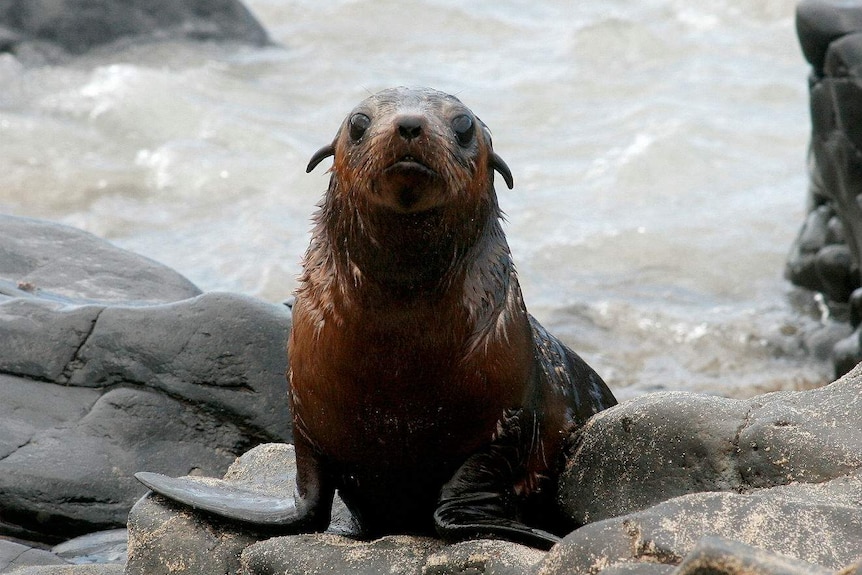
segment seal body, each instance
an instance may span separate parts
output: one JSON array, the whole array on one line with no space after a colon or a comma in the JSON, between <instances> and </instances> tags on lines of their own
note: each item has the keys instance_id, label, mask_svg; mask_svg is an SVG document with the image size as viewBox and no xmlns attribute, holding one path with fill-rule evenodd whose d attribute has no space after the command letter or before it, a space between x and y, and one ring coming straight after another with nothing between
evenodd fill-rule
<instances>
[{"instance_id":1,"label":"seal body","mask_svg":"<svg viewBox=\"0 0 862 575\"><path fill-rule=\"evenodd\" d=\"M489 130L458 98L430 89L396 88L377 93L359 104L343 122L333 143L313 156L308 171L330 155L334 156L329 187L317 212L296 295L289 346L291 397L298 471L296 506L279 520L287 530L319 530L327 527L332 498L336 488L367 534L436 531L449 538L497 536L546 548L556 542L553 497L564 438L593 414L617 403L603 381L584 361L547 332L526 311L502 225L494 184L495 169L512 186L510 170L493 150ZM231 516L245 521L259 521L239 510Z\"/></svg>"}]
</instances>

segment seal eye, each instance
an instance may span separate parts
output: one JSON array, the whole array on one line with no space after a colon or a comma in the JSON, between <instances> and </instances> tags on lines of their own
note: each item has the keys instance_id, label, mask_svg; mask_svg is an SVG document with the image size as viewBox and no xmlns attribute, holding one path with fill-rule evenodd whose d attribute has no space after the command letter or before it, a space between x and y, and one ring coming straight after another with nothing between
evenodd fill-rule
<instances>
[{"instance_id":1,"label":"seal eye","mask_svg":"<svg viewBox=\"0 0 862 575\"><path fill-rule=\"evenodd\" d=\"M459 115L452 122L452 127L459 144L463 147L465 147L469 145L473 139L475 131L475 127L474 123L470 117L466 115Z\"/></svg>"},{"instance_id":2,"label":"seal eye","mask_svg":"<svg viewBox=\"0 0 862 575\"><path fill-rule=\"evenodd\" d=\"M361 113L356 113L349 119L349 137L355 142L359 141L365 133L371 122L370 118L366 115Z\"/></svg>"}]
</instances>

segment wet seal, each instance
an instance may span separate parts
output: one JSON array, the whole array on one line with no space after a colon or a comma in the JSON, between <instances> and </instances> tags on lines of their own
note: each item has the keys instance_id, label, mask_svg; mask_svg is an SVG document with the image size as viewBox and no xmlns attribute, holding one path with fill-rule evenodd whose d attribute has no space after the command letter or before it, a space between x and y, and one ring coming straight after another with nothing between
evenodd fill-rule
<instances>
[{"instance_id":1,"label":"wet seal","mask_svg":"<svg viewBox=\"0 0 862 575\"><path fill-rule=\"evenodd\" d=\"M554 496L564 438L594 414L617 403L602 379L581 358L546 331L526 310L505 236L493 181L496 170L512 189L512 176L504 161L493 151L489 128L455 97L432 89L394 88L366 98L346 117L334 140L311 157L307 171L334 155L329 188L314 218L314 228L296 293L289 347L290 404L293 415L298 484L294 500L259 497L218 482L207 484L145 472L136 475L148 488L175 501L240 523L247 529L283 533L326 530L336 489L368 537L389 533L437 533L447 539L496 537L547 549L570 529L555 512Z\"/></svg>"}]
</instances>

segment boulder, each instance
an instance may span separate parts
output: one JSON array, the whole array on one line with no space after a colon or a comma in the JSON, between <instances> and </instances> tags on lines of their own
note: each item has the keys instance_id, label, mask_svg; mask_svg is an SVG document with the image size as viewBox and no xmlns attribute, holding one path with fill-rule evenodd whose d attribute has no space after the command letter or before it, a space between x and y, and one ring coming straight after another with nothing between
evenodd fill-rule
<instances>
[{"instance_id":1,"label":"boulder","mask_svg":"<svg viewBox=\"0 0 862 575\"><path fill-rule=\"evenodd\" d=\"M658 393L637 398L596 415L572 439L571 452L560 482L560 504L572 519L585 525L565 538L551 553L539 572L545 574L593 573L615 565L660 564L676 566L691 554L704 536L720 536L768 552L811 563L823 570L837 570L862 558L862 395L862 365L825 388L799 392L779 392L741 401L686 393Z\"/></svg>"},{"instance_id":2,"label":"boulder","mask_svg":"<svg viewBox=\"0 0 862 575\"><path fill-rule=\"evenodd\" d=\"M0 535L57 543L93 531L124 526L129 509L146 491L132 476L144 469L176 475L223 473L234 458L258 443L292 438L287 396L285 343L290 326L289 309L234 294L203 293L176 272L78 230L37 220L0 216L0 391Z\"/></svg>"},{"instance_id":3,"label":"boulder","mask_svg":"<svg viewBox=\"0 0 862 575\"><path fill-rule=\"evenodd\" d=\"M148 258L120 249L93 235L71 227L42 220L4 215L0 215L0 301L10 298L36 299L78 304L119 304L138 305L174 302L201 295L201 291L182 275Z\"/></svg>"},{"instance_id":4,"label":"boulder","mask_svg":"<svg viewBox=\"0 0 862 575\"><path fill-rule=\"evenodd\" d=\"M829 0L803 0L797 7L797 31L804 54L813 67L809 83L812 131L809 158L810 183L808 193L809 212L790 251L784 275L798 286L821 293L832 314L850 323L855 333L832 342L836 376L845 373L862 359L862 298L860 269L862 265L862 209L857 197L862 189L862 48L862 8L859 4Z\"/></svg>"},{"instance_id":5,"label":"boulder","mask_svg":"<svg viewBox=\"0 0 862 575\"><path fill-rule=\"evenodd\" d=\"M232 41L261 46L269 42L267 32L239 0L8 0L0 4L0 50L18 52L35 43L46 45L43 52L58 48L72 54L80 54L97 47L124 39L151 40L178 39Z\"/></svg>"}]
</instances>

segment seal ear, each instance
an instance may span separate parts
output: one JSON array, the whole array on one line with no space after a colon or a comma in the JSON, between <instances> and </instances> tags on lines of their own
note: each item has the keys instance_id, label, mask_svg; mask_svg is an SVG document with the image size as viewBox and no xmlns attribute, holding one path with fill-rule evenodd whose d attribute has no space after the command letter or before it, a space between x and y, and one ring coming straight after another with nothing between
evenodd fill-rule
<instances>
[{"instance_id":1,"label":"seal ear","mask_svg":"<svg viewBox=\"0 0 862 575\"><path fill-rule=\"evenodd\" d=\"M334 148L333 144L329 144L317 150L311 158L308 164L306 169L306 173L310 173L319 163L328 157L334 156Z\"/></svg>"},{"instance_id":2,"label":"seal ear","mask_svg":"<svg viewBox=\"0 0 862 575\"><path fill-rule=\"evenodd\" d=\"M492 157L491 164L494 170L501 174L509 189L512 189L514 184L513 177L509 168L499 155L492 153Z\"/></svg>"}]
</instances>

